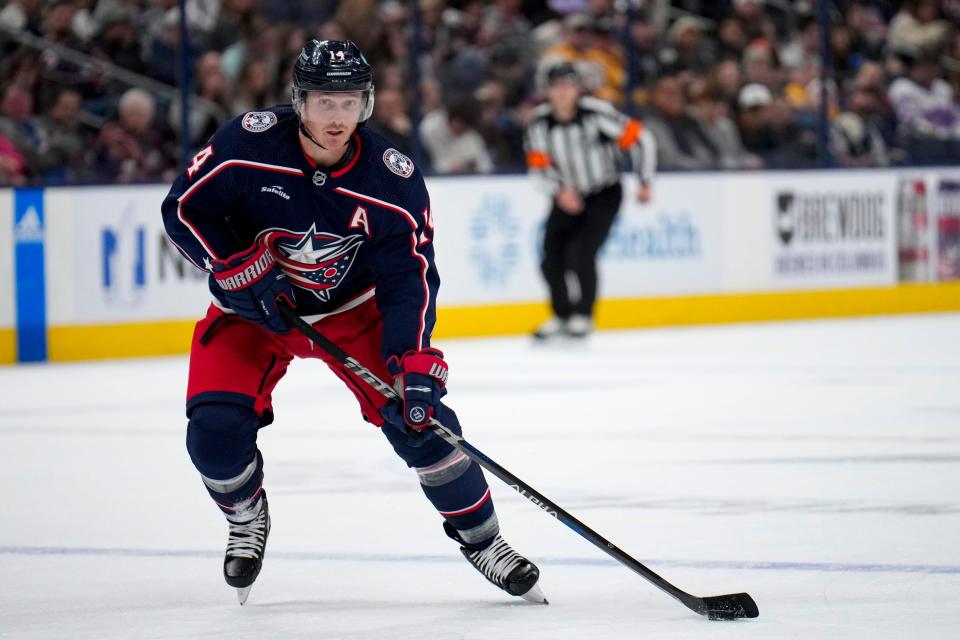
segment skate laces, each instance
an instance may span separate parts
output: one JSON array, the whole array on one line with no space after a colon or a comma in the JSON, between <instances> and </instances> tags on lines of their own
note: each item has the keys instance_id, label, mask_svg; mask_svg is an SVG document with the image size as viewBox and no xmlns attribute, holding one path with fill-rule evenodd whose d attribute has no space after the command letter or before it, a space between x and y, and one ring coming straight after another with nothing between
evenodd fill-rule
<instances>
[{"instance_id":1,"label":"skate laces","mask_svg":"<svg viewBox=\"0 0 960 640\"><path fill-rule=\"evenodd\" d=\"M512 549L507 542L497 535L493 542L485 549L473 552L470 556L471 561L487 578L501 586L505 585L506 579L515 568L527 561Z\"/></svg>"},{"instance_id":2,"label":"skate laces","mask_svg":"<svg viewBox=\"0 0 960 640\"><path fill-rule=\"evenodd\" d=\"M229 534L226 554L233 557L260 558L264 549L267 521L266 510L262 509L255 519L247 523L229 523Z\"/></svg>"}]
</instances>

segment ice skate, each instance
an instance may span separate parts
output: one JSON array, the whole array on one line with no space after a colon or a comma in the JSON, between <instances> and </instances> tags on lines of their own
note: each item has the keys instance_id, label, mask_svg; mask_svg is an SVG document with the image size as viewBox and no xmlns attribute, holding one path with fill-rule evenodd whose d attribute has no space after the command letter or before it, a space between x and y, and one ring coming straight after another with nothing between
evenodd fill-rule
<instances>
[{"instance_id":1,"label":"ice skate","mask_svg":"<svg viewBox=\"0 0 960 640\"><path fill-rule=\"evenodd\" d=\"M249 522L240 524L229 522L229 534L224 563L224 576L227 584L237 589L239 604L244 605L261 568L270 529L270 519L265 491L262 496L262 506L256 517Z\"/></svg>"},{"instance_id":2,"label":"ice skate","mask_svg":"<svg viewBox=\"0 0 960 640\"><path fill-rule=\"evenodd\" d=\"M549 604L538 583L539 577L539 570L537 566L515 552L505 540L498 534L489 546L481 550L472 550L462 546L460 550L468 561L493 584L509 593L534 603ZM444 529L448 536L462 544L463 540L452 526L445 522Z\"/></svg>"},{"instance_id":3,"label":"ice skate","mask_svg":"<svg viewBox=\"0 0 960 640\"><path fill-rule=\"evenodd\" d=\"M583 338L588 336L591 332L593 328L593 322L591 317L585 315L573 314L566 323L565 330L567 335L573 338Z\"/></svg>"},{"instance_id":4,"label":"ice skate","mask_svg":"<svg viewBox=\"0 0 960 640\"><path fill-rule=\"evenodd\" d=\"M566 321L555 316L553 316L537 328L532 335L535 340L546 340L558 337L564 334L566 330Z\"/></svg>"}]
</instances>

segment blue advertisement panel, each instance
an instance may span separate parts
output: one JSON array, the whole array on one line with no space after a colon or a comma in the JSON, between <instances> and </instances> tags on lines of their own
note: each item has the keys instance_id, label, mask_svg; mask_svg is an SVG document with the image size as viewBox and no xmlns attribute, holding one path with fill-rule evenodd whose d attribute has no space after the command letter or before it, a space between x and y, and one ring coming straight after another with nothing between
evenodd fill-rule
<instances>
[{"instance_id":1,"label":"blue advertisement panel","mask_svg":"<svg viewBox=\"0 0 960 640\"><path fill-rule=\"evenodd\" d=\"M44 249L44 194L42 189L17 189L14 194L14 208L13 229L17 341L18 361L23 362L45 361L47 357Z\"/></svg>"},{"instance_id":2,"label":"blue advertisement panel","mask_svg":"<svg viewBox=\"0 0 960 640\"><path fill-rule=\"evenodd\" d=\"M167 189L162 186L119 186L108 189L86 188L52 190L47 194L46 207L51 216L55 210L57 217L48 224L46 246L51 258L48 262L48 279L52 282L70 283L70 291L51 299L47 324L53 329L65 326L101 325L195 319L203 315L211 299L205 274L191 265L166 238L160 213L160 204Z\"/></svg>"}]
</instances>

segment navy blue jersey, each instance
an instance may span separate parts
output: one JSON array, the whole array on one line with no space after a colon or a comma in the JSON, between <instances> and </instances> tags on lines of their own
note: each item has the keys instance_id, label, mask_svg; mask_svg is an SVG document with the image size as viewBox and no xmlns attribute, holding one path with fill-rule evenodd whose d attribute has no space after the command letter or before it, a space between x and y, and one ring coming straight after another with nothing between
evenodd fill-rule
<instances>
[{"instance_id":1,"label":"navy blue jersey","mask_svg":"<svg viewBox=\"0 0 960 640\"><path fill-rule=\"evenodd\" d=\"M280 106L264 111L247 113L224 124L173 184L161 207L168 238L198 267L210 272L212 260L224 259L261 241L266 242L292 283L300 316L310 316L347 308L374 296L383 318L383 359L428 346L435 321L435 301L439 283L432 244L433 228L428 193L420 171L382 136L362 126L352 137L352 153L336 168L317 167L303 152L298 135L298 118L290 106ZM220 289L211 279L210 289L221 306L226 307Z\"/></svg>"}]
</instances>

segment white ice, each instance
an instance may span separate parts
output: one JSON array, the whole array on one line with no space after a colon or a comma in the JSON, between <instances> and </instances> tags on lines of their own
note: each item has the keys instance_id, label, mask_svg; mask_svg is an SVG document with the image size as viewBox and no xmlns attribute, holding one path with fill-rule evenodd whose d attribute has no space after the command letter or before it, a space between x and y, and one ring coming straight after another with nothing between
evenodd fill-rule
<instances>
[{"instance_id":1,"label":"white ice","mask_svg":"<svg viewBox=\"0 0 960 640\"><path fill-rule=\"evenodd\" d=\"M0 368L0 638L221 638L652 639L802 639L955 638L960 617L960 315L919 316L601 333L581 346L537 347L522 339L443 341L451 367L450 402L459 413L470 442L666 579L695 595L749 591L760 607L759 619L713 623L694 614L490 476L505 538L539 564L549 606L530 605L494 589L465 563L411 475L375 429L364 424L348 391L317 362L297 361L275 395L277 422L259 433L274 521L266 563L244 608L220 575L227 527L207 496L184 450L186 358Z\"/></svg>"}]
</instances>

